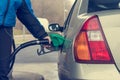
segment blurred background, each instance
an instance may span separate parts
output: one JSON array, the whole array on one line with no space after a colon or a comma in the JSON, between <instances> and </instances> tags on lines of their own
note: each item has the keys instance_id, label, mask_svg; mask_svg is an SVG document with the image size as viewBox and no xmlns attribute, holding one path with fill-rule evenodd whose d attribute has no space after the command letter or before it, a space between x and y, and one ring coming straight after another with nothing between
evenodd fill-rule
<instances>
[{"instance_id":1,"label":"blurred background","mask_svg":"<svg viewBox=\"0 0 120 80\"><path fill-rule=\"evenodd\" d=\"M34 11L34 13L38 19L41 23L42 24L46 27L48 27L49 24L54 23L58 23L62 26L63 25L65 20L66 20L66 16L67 17L70 10L75 0L31 0L32 4L32 7ZM27 41L32 40L34 39L32 35L27 30L24 26L19 20L17 20L16 25L14 29L14 36L16 44L20 44Z\"/></svg>"}]
</instances>

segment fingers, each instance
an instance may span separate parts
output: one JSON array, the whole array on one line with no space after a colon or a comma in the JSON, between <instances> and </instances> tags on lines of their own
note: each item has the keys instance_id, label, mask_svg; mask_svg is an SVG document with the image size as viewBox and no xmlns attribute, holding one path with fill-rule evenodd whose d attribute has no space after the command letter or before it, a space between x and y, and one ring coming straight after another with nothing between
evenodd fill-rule
<instances>
[{"instance_id":1,"label":"fingers","mask_svg":"<svg viewBox=\"0 0 120 80\"><path fill-rule=\"evenodd\" d=\"M47 36L43 39L48 39L49 43L50 45L51 43L51 38L48 36Z\"/></svg>"}]
</instances>

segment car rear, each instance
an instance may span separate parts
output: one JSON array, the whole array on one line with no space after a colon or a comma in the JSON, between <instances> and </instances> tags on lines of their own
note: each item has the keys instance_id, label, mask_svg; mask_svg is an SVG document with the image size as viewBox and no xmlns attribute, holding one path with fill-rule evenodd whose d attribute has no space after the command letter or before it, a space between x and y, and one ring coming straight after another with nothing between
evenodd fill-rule
<instances>
[{"instance_id":1,"label":"car rear","mask_svg":"<svg viewBox=\"0 0 120 80\"><path fill-rule=\"evenodd\" d=\"M119 47L112 46L116 44L118 45L120 41L120 39L116 37L112 37L112 35L116 36L116 32L120 34L119 30L120 28L118 25L118 30L115 29L114 25L110 25L111 22L110 15L105 15L105 13L103 17L101 14L100 16L98 12L97 15L99 16L93 15L89 15L89 16L89 18L86 18L85 21L82 26L80 30L77 34L74 39L73 46L73 53L74 59L73 57L73 62L72 64L76 64L71 68L75 68L70 70L74 70L76 69L78 71L75 71L74 76L79 77L81 79L95 80L99 79L104 80L119 80L120 76L119 75L118 65L116 65L115 56L116 57L118 57L119 51L114 51L113 53L112 49L117 49L115 48L119 49ZM117 18L118 17L114 17L113 19L112 17L112 23L115 18ZM116 62L120 62L119 61L120 58L116 58L118 61ZM88 16L88 15L85 15L83 16L80 17L84 17ZM111 30L115 30L114 34L113 31ZM119 24L118 22L117 24ZM75 60L75 63L74 62ZM110 76L111 75L113 76Z\"/></svg>"},{"instance_id":2,"label":"car rear","mask_svg":"<svg viewBox=\"0 0 120 80\"><path fill-rule=\"evenodd\" d=\"M120 46L120 40L119 36L120 32L120 21L119 23L120 15L120 9L119 4L120 0L85 0L78 0L79 4L84 4L85 1L87 6L88 4L87 12L81 11L82 13L78 15L76 12L77 16L76 18L75 16L75 12L73 15L67 32L66 39L70 40L71 42L69 46L70 49L68 49L68 45L65 45L64 48L67 48L64 60L62 60L64 64L63 65L63 69L64 73L61 73L68 77L68 80L119 80L120 78L119 72L120 70L120 49L119 44ZM78 6L81 7L83 6ZM68 42L67 40L66 43Z\"/></svg>"}]
</instances>

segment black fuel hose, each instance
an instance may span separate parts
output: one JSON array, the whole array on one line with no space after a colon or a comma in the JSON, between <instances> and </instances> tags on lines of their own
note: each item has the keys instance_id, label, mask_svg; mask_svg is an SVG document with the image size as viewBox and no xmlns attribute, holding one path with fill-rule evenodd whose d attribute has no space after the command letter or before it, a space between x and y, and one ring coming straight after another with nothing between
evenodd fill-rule
<instances>
[{"instance_id":1,"label":"black fuel hose","mask_svg":"<svg viewBox=\"0 0 120 80\"><path fill-rule=\"evenodd\" d=\"M9 73L12 69L14 65L14 61L15 57L20 50L29 46L37 45L41 45L41 44L45 45L49 45L49 41L46 39L42 39L44 40L34 40L27 42L24 43L17 47L14 51L14 53L13 51L10 57L10 65L8 73L9 75Z\"/></svg>"}]
</instances>

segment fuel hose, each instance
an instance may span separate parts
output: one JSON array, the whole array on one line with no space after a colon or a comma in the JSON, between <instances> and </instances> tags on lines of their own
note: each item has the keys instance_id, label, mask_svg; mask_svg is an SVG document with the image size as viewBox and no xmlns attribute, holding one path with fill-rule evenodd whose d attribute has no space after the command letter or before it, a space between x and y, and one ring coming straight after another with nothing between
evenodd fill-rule
<instances>
[{"instance_id":1,"label":"fuel hose","mask_svg":"<svg viewBox=\"0 0 120 80\"><path fill-rule=\"evenodd\" d=\"M9 75L9 73L12 69L14 65L14 63L15 57L20 50L25 48L29 46L37 45L51 45L54 47L52 48L57 48L64 43L65 40L63 36L59 34L55 33L50 33L49 35L52 41L51 44L48 43L50 42L46 39L40 40L34 40L27 42L24 43L20 45L16 48L15 49L12 53L10 57L10 65L8 73ZM51 52L51 51L50 50L50 52Z\"/></svg>"},{"instance_id":2,"label":"fuel hose","mask_svg":"<svg viewBox=\"0 0 120 80\"><path fill-rule=\"evenodd\" d=\"M45 44L43 45L48 45L49 43L50 42L46 39L42 40L35 40L24 43L17 47L11 55L10 58L10 65L8 73L9 75L9 73L12 69L14 65L14 61L12 60L14 60L16 55L20 50L29 46L38 45Z\"/></svg>"}]
</instances>

